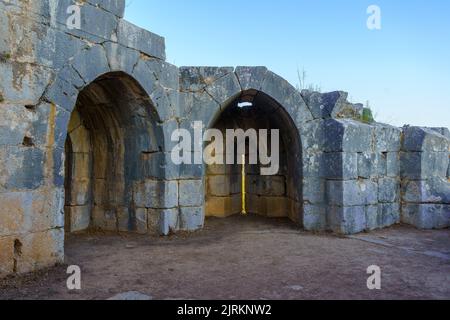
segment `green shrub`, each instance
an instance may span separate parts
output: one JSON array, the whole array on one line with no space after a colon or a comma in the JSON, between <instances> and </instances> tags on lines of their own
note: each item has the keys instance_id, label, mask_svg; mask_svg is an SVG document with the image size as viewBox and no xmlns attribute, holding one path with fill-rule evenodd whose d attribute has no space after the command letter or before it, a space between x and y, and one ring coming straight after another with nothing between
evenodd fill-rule
<instances>
[{"instance_id":1,"label":"green shrub","mask_svg":"<svg viewBox=\"0 0 450 320\"><path fill-rule=\"evenodd\" d=\"M10 58L11 60L11 55L12 54L8 53L2 52L4 53L0 53L0 62L4 63L8 61Z\"/></svg>"},{"instance_id":2,"label":"green shrub","mask_svg":"<svg viewBox=\"0 0 450 320\"><path fill-rule=\"evenodd\" d=\"M372 111L370 108L364 108L363 111L362 115L362 119L361 120L366 123L370 123L368 124L375 122Z\"/></svg>"}]
</instances>

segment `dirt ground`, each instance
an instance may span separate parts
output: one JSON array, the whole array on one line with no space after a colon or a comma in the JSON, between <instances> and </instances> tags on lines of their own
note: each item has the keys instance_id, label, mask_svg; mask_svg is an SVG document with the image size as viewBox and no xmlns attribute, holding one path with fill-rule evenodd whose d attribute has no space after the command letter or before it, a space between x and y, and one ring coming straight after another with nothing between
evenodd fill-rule
<instances>
[{"instance_id":1,"label":"dirt ground","mask_svg":"<svg viewBox=\"0 0 450 320\"><path fill-rule=\"evenodd\" d=\"M430 231L419 231L406 226L400 226L367 234L350 237L339 237L328 234L316 234L300 231L288 221L239 216L223 220L213 219L208 220L204 231L191 234L161 238L133 235L84 234L70 237L66 242L66 265L80 265L82 272L82 291L68 291L66 284L66 266L59 266L42 272L0 280L0 299L106 299L123 292L136 291L157 299L341 299L450 299L450 230ZM367 290L367 268L371 265L379 265L382 271L382 289L378 291Z\"/></svg>"}]
</instances>

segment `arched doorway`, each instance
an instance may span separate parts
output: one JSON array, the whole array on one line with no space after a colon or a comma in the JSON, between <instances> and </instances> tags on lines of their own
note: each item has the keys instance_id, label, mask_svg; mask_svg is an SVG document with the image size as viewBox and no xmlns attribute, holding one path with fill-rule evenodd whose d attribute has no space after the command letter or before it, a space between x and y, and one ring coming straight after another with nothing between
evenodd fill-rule
<instances>
[{"instance_id":1,"label":"arched doorway","mask_svg":"<svg viewBox=\"0 0 450 320\"><path fill-rule=\"evenodd\" d=\"M109 231L135 231L143 233L147 231L147 212L145 208L139 208L136 204L136 186L150 178L151 162L157 162L155 155L164 150L162 134L158 125L158 119L149 97L136 81L128 75L120 73L109 73L98 78L80 92L69 122L68 131L65 147L66 162L65 173L65 231L69 233L91 229L97 229Z\"/></svg>"},{"instance_id":2,"label":"arched doorway","mask_svg":"<svg viewBox=\"0 0 450 320\"><path fill-rule=\"evenodd\" d=\"M223 110L210 127L221 131L225 138L227 129L257 130L266 129L269 133L266 140L268 144L268 155L272 155L275 150L270 144L271 140L270 133L272 129L279 129L279 169L275 174L267 175L261 175L261 165L259 161L257 165L251 164L248 144L250 140L246 140L245 165L240 164L238 160L240 156L238 151L234 149L235 160L234 164L214 164L206 166L205 189L205 209L206 217L227 217L244 212L270 218L288 218L298 224L302 225L302 150L300 138L297 128L288 114L279 103L263 92L255 90L246 90L226 103ZM225 147L224 154L230 153ZM258 143L258 156L260 151L260 144Z\"/></svg>"}]
</instances>

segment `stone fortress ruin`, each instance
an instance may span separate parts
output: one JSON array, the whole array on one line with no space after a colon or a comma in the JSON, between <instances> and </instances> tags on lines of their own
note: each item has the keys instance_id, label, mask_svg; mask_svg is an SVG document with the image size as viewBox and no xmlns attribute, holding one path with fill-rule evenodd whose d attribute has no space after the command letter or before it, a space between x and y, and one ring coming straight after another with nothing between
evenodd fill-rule
<instances>
[{"instance_id":1,"label":"stone fortress ruin","mask_svg":"<svg viewBox=\"0 0 450 320\"><path fill-rule=\"evenodd\" d=\"M193 121L202 121L206 127L222 130L233 128L280 129L280 156L281 168L276 176L261 176L257 166L249 166L245 169L247 210L251 213L269 217L286 217L306 231L331 231L338 234L353 234L403 223L422 229L446 228L450 226L450 132L447 128L395 127L379 123L361 122L363 106L348 102L345 92L322 93L297 90L281 77L264 67L177 67L165 62L165 43L162 37L137 27L123 19L125 0L81 0L81 29L67 29L67 8L75 3L69 0L0 0L0 276L37 270L63 261L65 234L88 229L166 235L180 231L195 231L203 228L205 217L227 217L242 212L241 165L176 165L170 160L174 144L170 136L177 127L193 131ZM238 108L240 102L250 102L252 107Z\"/></svg>"}]
</instances>

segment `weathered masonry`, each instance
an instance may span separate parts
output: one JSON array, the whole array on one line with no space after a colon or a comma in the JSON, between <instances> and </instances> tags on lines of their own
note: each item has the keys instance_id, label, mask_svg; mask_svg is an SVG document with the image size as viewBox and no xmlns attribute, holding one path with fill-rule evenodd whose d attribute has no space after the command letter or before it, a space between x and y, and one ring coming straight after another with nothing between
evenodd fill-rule
<instances>
[{"instance_id":1,"label":"weathered masonry","mask_svg":"<svg viewBox=\"0 0 450 320\"><path fill-rule=\"evenodd\" d=\"M64 234L88 229L159 234L202 229L205 216L225 217L241 212L241 187L239 166L174 165L171 160L171 133L178 128L193 130L192 123L201 120L208 128L280 128L282 166L277 176L259 176L257 168L247 167L247 208L249 212L270 217L287 217L306 230L352 234L389 226L402 222L426 229L450 227L450 171L449 164L450 132L447 128L394 127L378 123L361 123L362 105L348 103L345 92L320 93L305 91L299 92L279 76L263 67L177 67L165 62L165 47L163 38L133 25L123 19L124 0L81 0L81 29L68 29L66 23L69 0L26 1L0 0L0 275L30 271L64 261ZM252 107L236 109L238 102L252 102Z\"/></svg>"}]
</instances>

